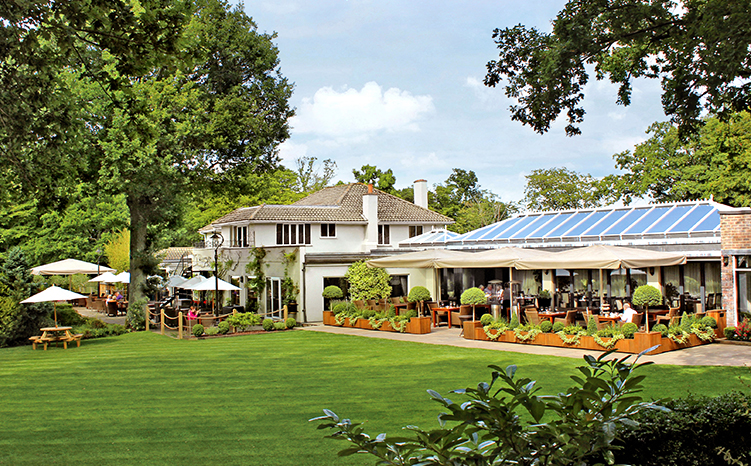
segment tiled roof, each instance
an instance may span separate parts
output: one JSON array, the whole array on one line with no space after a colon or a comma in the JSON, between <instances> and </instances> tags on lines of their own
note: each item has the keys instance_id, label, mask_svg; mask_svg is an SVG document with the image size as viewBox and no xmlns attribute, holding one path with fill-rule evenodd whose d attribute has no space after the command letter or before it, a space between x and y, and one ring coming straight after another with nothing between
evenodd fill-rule
<instances>
[{"instance_id":1,"label":"tiled roof","mask_svg":"<svg viewBox=\"0 0 751 466\"><path fill-rule=\"evenodd\" d=\"M216 225L239 222L263 223L274 222L303 222L362 223L366 222L363 212L363 197L369 189L365 184L354 183L329 187L313 193L291 205L263 205L238 209L218 219L199 231L209 231ZM450 224L455 222L450 218L374 188L374 193L378 194L378 211L379 221L383 223Z\"/></svg>"},{"instance_id":2,"label":"tiled roof","mask_svg":"<svg viewBox=\"0 0 751 466\"><path fill-rule=\"evenodd\" d=\"M185 255L191 255L194 249L190 247L171 247L158 251L156 255L162 262L173 261L178 261Z\"/></svg>"}]
</instances>

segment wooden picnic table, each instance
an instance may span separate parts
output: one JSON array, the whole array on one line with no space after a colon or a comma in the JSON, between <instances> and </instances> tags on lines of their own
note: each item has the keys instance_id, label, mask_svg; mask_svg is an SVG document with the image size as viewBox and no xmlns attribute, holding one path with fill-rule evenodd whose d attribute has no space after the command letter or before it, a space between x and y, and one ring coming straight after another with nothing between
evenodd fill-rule
<instances>
[{"instance_id":1,"label":"wooden picnic table","mask_svg":"<svg viewBox=\"0 0 751 466\"><path fill-rule=\"evenodd\" d=\"M615 323L621 320L621 315L613 316L607 315L609 316L603 315L598 315L598 320L601 322L608 322Z\"/></svg>"},{"instance_id":2,"label":"wooden picnic table","mask_svg":"<svg viewBox=\"0 0 751 466\"><path fill-rule=\"evenodd\" d=\"M68 326L56 326L54 327L49 327L41 328L42 334L41 336L33 336L29 338L32 342L33 349L36 349L36 344L43 344L45 352L47 349L47 345L52 342L62 341L65 349L67 349L67 343L75 341L80 348L80 342L83 335L81 334L71 334L72 327Z\"/></svg>"}]
</instances>

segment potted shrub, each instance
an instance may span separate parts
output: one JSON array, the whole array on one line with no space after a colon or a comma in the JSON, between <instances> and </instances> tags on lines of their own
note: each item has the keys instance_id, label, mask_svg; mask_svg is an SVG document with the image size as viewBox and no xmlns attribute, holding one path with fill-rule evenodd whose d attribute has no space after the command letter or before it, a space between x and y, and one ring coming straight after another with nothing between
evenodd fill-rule
<instances>
[{"instance_id":1,"label":"potted shrub","mask_svg":"<svg viewBox=\"0 0 751 466\"><path fill-rule=\"evenodd\" d=\"M328 300L337 299L341 299L343 296L343 292L340 287L335 285L331 285L324 288L322 295L322 297ZM331 301L329 301L328 306L324 306L331 310Z\"/></svg>"},{"instance_id":2,"label":"potted shrub","mask_svg":"<svg viewBox=\"0 0 751 466\"><path fill-rule=\"evenodd\" d=\"M414 286L410 291L408 295L408 302L419 302L419 316L424 315L424 301L431 301L431 293L426 287L422 286Z\"/></svg>"},{"instance_id":3,"label":"potted shrub","mask_svg":"<svg viewBox=\"0 0 751 466\"><path fill-rule=\"evenodd\" d=\"M475 306L487 304L487 298L484 292L477 287L473 287L466 290L461 294L460 299L461 304L466 305L472 305L473 311L473 318L475 314Z\"/></svg>"},{"instance_id":4,"label":"potted shrub","mask_svg":"<svg viewBox=\"0 0 751 466\"><path fill-rule=\"evenodd\" d=\"M540 308L548 308L550 307L551 297L550 292L544 289L539 292L539 293L537 297L538 299L538 304Z\"/></svg>"},{"instance_id":5,"label":"potted shrub","mask_svg":"<svg viewBox=\"0 0 751 466\"><path fill-rule=\"evenodd\" d=\"M633 304L639 306L644 306L646 331L649 332L649 317L648 310L649 306L657 306L662 304L662 294L658 289L650 285L644 285L637 287L633 294L632 299Z\"/></svg>"}]
</instances>

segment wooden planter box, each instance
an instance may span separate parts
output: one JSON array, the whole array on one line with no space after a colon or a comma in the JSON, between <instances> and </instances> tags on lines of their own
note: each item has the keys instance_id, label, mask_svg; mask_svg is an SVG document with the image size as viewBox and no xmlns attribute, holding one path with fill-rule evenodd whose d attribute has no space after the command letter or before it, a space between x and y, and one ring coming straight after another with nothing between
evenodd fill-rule
<instances>
[{"instance_id":1,"label":"wooden planter box","mask_svg":"<svg viewBox=\"0 0 751 466\"><path fill-rule=\"evenodd\" d=\"M335 325L334 317L332 311L323 311L323 324L326 325Z\"/></svg>"},{"instance_id":2,"label":"wooden planter box","mask_svg":"<svg viewBox=\"0 0 751 466\"><path fill-rule=\"evenodd\" d=\"M406 332L412 334L425 334L430 333L431 317L413 317L407 324Z\"/></svg>"},{"instance_id":3,"label":"wooden planter box","mask_svg":"<svg viewBox=\"0 0 751 466\"><path fill-rule=\"evenodd\" d=\"M426 334L431 332L431 317L416 317L411 319L406 325L405 333L416 334ZM344 327L357 328L368 330L374 330L368 319L358 319L354 325L351 323L349 318L346 318L343 325ZM330 311L324 311L324 324L336 326L335 319ZM379 330L382 331L396 331L392 326L390 322L386 321L382 325Z\"/></svg>"},{"instance_id":4,"label":"wooden planter box","mask_svg":"<svg viewBox=\"0 0 751 466\"><path fill-rule=\"evenodd\" d=\"M652 355L670 351L707 344L692 333L685 344L678 344L669 338L663 338L659 332L650 332L648 333L636 333L633 339L625 339L617 341L615 348L618 352L637 354L653 346L660 345L660 347L646 354ZM567 344L555 333L540 333L532 341L519 341L513 331L508 330L495 341L502 342L527 344L534 345L582 349L596 351L606 351L605 348L596 343L593 337L585 335L581 336L578 345ZM490 341L479 322L464 322L464 339ZM606 343L609 339L603 338Z\"/></svg>"}]
</instances>

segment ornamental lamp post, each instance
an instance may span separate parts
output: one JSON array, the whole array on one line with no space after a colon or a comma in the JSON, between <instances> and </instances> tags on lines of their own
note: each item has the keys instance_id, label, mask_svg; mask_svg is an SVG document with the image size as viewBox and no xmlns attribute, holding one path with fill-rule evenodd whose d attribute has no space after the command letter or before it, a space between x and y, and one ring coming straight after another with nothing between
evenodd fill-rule
<instances>
[{"instance_id":1,"label":"ornamental lamp post","mask_svg":"<svg viewBox=\"0 0 751 466\"><path fill-rule=\"evenodd\" d=\"M218 317L218 307L217 302L219 298L218 291L219 293L218 278L218 249L223 245L224 238L218 230L215 230L211 237L213 247L215 251L215 293L213 305L214 311L214 315Z\"/></svg>"}]
</instances>

